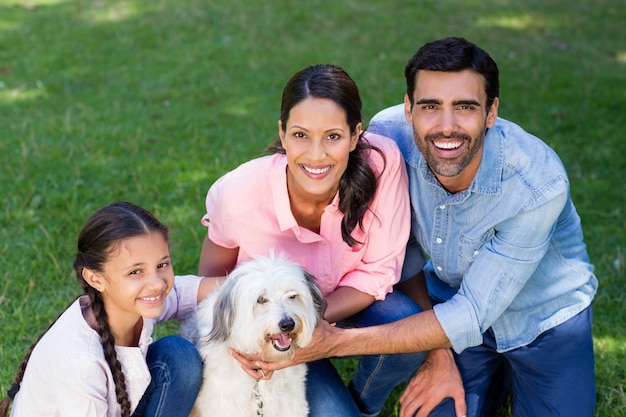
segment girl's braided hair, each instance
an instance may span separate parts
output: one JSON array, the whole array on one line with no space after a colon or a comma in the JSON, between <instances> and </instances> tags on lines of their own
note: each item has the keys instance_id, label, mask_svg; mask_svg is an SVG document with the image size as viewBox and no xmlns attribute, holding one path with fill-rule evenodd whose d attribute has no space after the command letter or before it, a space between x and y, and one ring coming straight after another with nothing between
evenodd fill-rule
<instances>
[{"instance_id":1,"label":"girl's braided hair","mask_svg":"<svg viewBox=\"0 0 626 417\"><path fill-rule=\"evenodd\" d=\"M96 319L96 329L101 339L105 359L109 365L115 383L117 400L122 410L122 417L131 417L131 407L126 387L125 378L115 350L115 340L111 332L103 300L99 292L86 282L83 276L83 270L87 269L101 273L111 254L116 251L123 240L133 237L155 232L161 233L167 242L168 236L168 229L149 212L143 208L127 202L116 202L97 211L87 220L79 235L76 254L74 262L74 270L84 292L89 298L92 310ZM39 341L58 319L58 317L37 339L31 346L19 366L11 388L7 393L7 397L0 402L0 417L7 417L10 403L18 392L27 367L28 361L35 347Z\"/></svg>"}]
</instances>

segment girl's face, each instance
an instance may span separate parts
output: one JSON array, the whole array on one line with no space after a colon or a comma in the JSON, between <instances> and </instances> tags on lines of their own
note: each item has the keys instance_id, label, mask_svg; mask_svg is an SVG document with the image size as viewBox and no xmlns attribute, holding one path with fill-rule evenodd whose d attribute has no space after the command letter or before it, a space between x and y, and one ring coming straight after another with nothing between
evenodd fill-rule
<instances>
[{"instance_id":1,"label":"girl's face","mask_svg":"<svg viewBox=\"0 0 626 417\"><path fill-rule=\"evenodd\" d=\"M103 269L102 273L87 273L93 275L87 281L101 293L111 326L115 327L115 323L132 325L138 321L141 317L152 318L159 316L163 311L165 298L173 286L174 280L174 274L170 257L168 244L164 236L157 232L151 232L146 235L135 236L121 241L117 249L111 254Z\"/></svg>"},{"instance_id":2,"label":"girl's face","mask_svg":"<svg viewBox=\"0 0 626 417\"><path fill-rule=\"evenodd\" d=\"M279 121L279 132L281 143L286 152L288 167L287 171L290 196L300 198L331 202L338 190L340 180L347 167L350 152L356 147L361 128L361 122L357 126L353 135L351 134L344 109L331 100L310 97L300 102L291 109L285 126Z\"/></svg>"}]
</instances>

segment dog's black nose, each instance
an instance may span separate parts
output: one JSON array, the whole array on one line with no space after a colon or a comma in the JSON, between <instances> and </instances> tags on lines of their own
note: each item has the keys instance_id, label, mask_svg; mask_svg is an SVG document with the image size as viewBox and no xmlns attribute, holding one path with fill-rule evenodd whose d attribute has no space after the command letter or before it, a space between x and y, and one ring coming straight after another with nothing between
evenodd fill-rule
<instances>
[{"instance_id":1,"label":"dog's black nose","mask_svg":"<svg viewBox=\"0 0 626 417\"><path fill-rule=\"evenodd\" d=\"M288 332L293 330L295 326L295 321L290 317L284 317L279 323L279 328L284 332Z\"/></svg>"}]
</instances>

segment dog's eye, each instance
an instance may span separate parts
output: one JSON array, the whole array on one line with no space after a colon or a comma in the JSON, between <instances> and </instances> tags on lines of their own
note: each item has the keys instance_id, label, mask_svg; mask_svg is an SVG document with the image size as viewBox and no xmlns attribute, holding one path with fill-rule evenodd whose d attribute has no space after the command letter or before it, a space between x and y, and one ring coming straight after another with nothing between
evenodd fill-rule
<instances>
[{"instance_id":1,"label":"dog's eye","mask_svg":"<svg viewBox=\"0 0 626 417\"><path fill-rule=\"evenodd\" d=\"M260 304L264 304L268 302L268 299L264 296L262 295L257 298L257 303Z\"/></svg>"}]
</instances>

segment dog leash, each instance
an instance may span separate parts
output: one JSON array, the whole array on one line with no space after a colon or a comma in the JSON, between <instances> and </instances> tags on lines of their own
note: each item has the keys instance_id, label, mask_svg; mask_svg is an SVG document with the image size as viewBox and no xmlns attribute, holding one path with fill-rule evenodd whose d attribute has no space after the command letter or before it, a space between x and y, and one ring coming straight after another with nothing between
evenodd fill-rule
<instances>
[{"instance_id":1,"label":"dog leash","mask_svg":"<svg viewBox=\"0 0 626 417\"><path fill-rule=\"evenodd\" d=\"M260 417L264 416L263 411L263 403L259 388L259 381L257 380L254 385L253 390L257 407L257 410L256 415Z\"/></svg>"}]
</instances>

